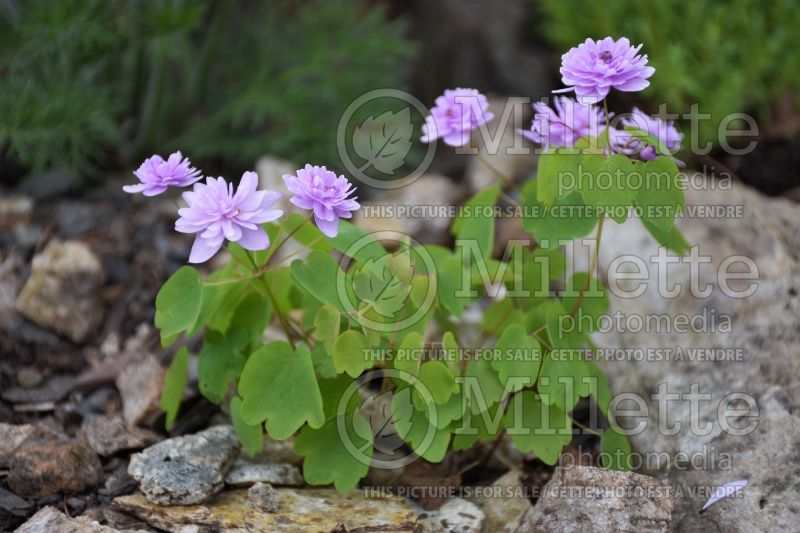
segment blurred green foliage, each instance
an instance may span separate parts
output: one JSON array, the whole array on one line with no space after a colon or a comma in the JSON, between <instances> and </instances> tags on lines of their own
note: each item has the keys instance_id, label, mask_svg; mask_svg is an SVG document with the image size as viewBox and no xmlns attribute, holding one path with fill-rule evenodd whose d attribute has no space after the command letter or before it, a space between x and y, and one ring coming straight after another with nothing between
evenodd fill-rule
<instances>
[{"instance_id":1,"label":"blurred green foliage","mask_svg":"<svg viewBox=\"0 0 800 533\"><path fill-rule=\"evenodd\" d=\"M795 94L800 87L800 11L795 0L772 0L765 2L746 0L623 0L612 2L600 2L589 0L535 0L542 14L541 29L554 45L565 51L589 38L626 36L635 44L644 43L643 51L657 71L643 95L655 103L667 103L669 113L687 113L691 104L698 103L699 113L711 113L711 121L701 121L698 136L700 143L717 141L717 126L726 114L740 112L755 113L758 118L766 121L777 102Z\"/></svg>"},{"instance_id":2,"label":"blurred green foliage","mask_svg":"<svg viewBox=\"0 0 800 533\"><path fill-rule=\"evenodd\" d=\"M82 175L112 163L133 164L154 152L165 154L179 148L193 158L211 160L220 165L251 167L258 156L269 153L293 160L338 164L335 134L340 113L357 96L376 87L402 87L407 70L405 60L414 52L403 22L389 20L382 6L356 0L154 0L150 1L62 0L7 0L0 7L0 153L13 157L35 172L59 167Z\"/></svg>"}]
</instances>

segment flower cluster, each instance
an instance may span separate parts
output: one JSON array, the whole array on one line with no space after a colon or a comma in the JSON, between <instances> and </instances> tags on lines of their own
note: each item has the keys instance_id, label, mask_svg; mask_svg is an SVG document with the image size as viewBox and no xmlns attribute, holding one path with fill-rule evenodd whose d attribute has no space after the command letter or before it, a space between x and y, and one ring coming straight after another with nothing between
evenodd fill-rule
<instances>
[{"instance_id":1,"label":"flower cluster","mask_svg":"<svg viewBox=\"0 0 800 533\"><path fill-rule=\"evenodd\" d=\"M221 248L226 240L237 243L247 250L256 251L268 249L271 241L261 224L276 220L283 215L283 211L274 207L283 198L280 192L258 189L258 175L254 172L244 172L237 189L223 178L206 177L205 183L199 183L201 175L180 152L175 152L165 161L159 154L148 158L134 174L141 183L122 187L125 192L154 196L165 192L170 186L185 187L193 184L193 189L183 193L182 197L187 206L179 209L175 229L182 233L197 234L189 258L189 263L202 263L214 256ZM311 211L317 225L326 236L335 237L338 233L339 218L349 218L360 206L353 196L354 186L343 176L339 176L323 167L307 165L294 176L284 175L285 183L294 196L290 200L294 205Z\"/></svg>"},{"instance_id":2,"label":"flower cluster","mask_svg":"<svg viewBox=\"0 0 800 533\"><path fill-rule=\"evenodd\" d=\"M457 88L452 90L446 90L442 96L437 97L435 105L422 128L423 135L420 141L430 143L441 137L446 144L455 147L464 146L469 140L471 131L493 119L494 115L488 110L489 106L486 97L475 89Z\"/></svg>"},{"instance_id":3,"label":"flower cluster","mask_svg":"<svg viewBox=\"0 0 800 533\"><path fill-rule=\"evenodd\" d=\"M601 127L605 124L602 110L591 104L583 104L569 97L556 97L554 100L555 110L543 103L537 102L533 104L535 115L530 130L518 130L525 138L542 145L547 149L551 147L572 147L578 139L591 135L597 136Z\"/></svg>"}]
</instances>

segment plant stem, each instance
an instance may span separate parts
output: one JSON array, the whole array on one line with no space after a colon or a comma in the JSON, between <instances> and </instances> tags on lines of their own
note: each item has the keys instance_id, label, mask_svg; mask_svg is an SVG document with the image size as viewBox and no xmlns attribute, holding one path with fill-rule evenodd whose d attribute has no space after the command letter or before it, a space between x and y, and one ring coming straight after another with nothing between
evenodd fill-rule
<instances>
[{"instance_id":1,"label":"plant stem","mask_svg":"<svg viewBox=\"0 0 800 533\"><path fill-rule=\"evenodd\" d=\"M517 186L510 177L501 172L485 158L482 154L478 153L477 156L480 161L487 167L508 186L513 190L517 190ZM518 203L512 198L501 188L500 193L507 201L513 205L518 205Z\"/></svg>"},{"instance_id":2,"label":"plant stem","mask_svg":"<svg viewBox=\"0 0 800 533\"><path fill-rule=\"evenodd\" d=\"M589 268L584 285L580 292L579 296L570 312L570 317L574 318L575 315L578 309L582 304L584 299L585 293L588 289L593 274L597 266L603 226L605 218L605 213L602 213L599 218L595 240L595 245Z\"/></svg>"},{"instance_id":3,"label":"plant stem","mask_svg":"<svg viewBox=\"0 0 800 533\"><path fill-rule=\"evenodd\" d=\"M261 282L271 301L275 313L285 333L287 340L294 350L296 347L294 342L294 338L290 330L289 325L277 304L277 301L268 283L260 276L256 278ZM251 252L246 254L252 265L255 272L259 270L254 256L255 252Z\"/></svg>"}]
</instances>

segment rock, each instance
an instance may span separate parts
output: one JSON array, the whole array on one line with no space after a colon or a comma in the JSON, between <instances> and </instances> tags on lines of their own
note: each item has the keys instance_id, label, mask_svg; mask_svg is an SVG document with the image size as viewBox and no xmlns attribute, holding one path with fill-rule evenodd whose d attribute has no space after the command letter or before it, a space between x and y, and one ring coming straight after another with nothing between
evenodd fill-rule
<instances>
[{"instance_id":1,"label":"rock","mask_svg":"<svg viewBox=\"0 0 800 533\"><path fill-rule=\"evenodd\" d=\"M166 370L160 364L158 359L154 355L148 354L141 358L135 359L122 370L116 380L116 385L122 399L124 420L131 426L141 425L159 413L159 404L163 381Z\"/></svg>"},{"instance_id":2,"label":"rock","mask_svg":"<svg viewBox=\"0 0 800 533\"><path fill-rule=\"evenodd\" d=\"M484 514L475 504L460 498L449 499L438 511L426 512L420 515L420 522L424 532L437 533L479 533L482 529Z\"/></svg>"},{"instance_id":3,"label":"rock","mask_svg":"<svg viewBox=\"0 0 800 533\"><path fill-rule=\"evenodd\" d=\"M593 467L576 466L568 468L558 467L551 481L545 486L541 497L523 518L517 530L518 533L573 533L610 532L665 533L671 531L672 500L669 487L652 478L635 473L614 471Z\"/></svg>"},{"instance_id":4,"label":"rock","mask_svg":"<svg viewBox=\"0 0 800 533\"><path fill-rule=\"evenodd\" d=\"M441 244L447 240L449 228L452 222L451 213L445 212L438 214L431 209L443 209L456 204L463 198L459 188L444 175L426 174L408 185L394 190L386 191L372 199L363 203L361 209L355 213L355 223L367 232L390 231L412 236L424 244ZM411 208L420 209L416 213Z\"/></svg>"},{"instance_id":5,"label":"rock","mask_svg":"<svg viewBox=\"0 0 800 533\"><path fill-rule=\"evenodd\" d=\"M269 513L275 513L278 509L280 500L277 491L268 483L264 483L258 482L248 489L247 494L251 504L257 509Z\"/></svg>"},{"instance_id":6,"label":"rock","mask_svg":"<svg viewBox=\"0 0 800 533\"><path fill-rule=\"evenodd\" d=\"M9 328L19 317L16 307L16 300L22 285L21 277L25 264L22 254L13 250L8 253L4 253L4 257L0 261L0 328L4 329Z\"/></svg>"},{"instance_id":7,"label":"rock","mask_svg":"<svg viewBox=\"0 0 800 533\"><path fill-rule=\"evenodd\" d=\"M465 179L473 195L494 184L501 183L506 191L511 191L507 185L509 181L516 182L530 174L535 167L537 159L532 152L534 146L522 138L516 131L520 126L519 121L516 125L513 120L508 120L496 146L487 146L479 134L474 133L472 145L477 149L480 156L471 156L466 170ZM492 140L499 135L493 130L500 125L499 120L506 105L512 105L512 100L504 98L489 98L489 108L496 118L491 122L498 125L489 128L493 136ZM526 113L531 107L527 105L521 105ZM527 128L531 124L528 122L520 127Z\"/></svg>"},{"instance_id":8,"label":"rock","mask_svg":"<svg viewBox=\"0 0 800 533\"><path fill-rule=\"evenodd\" d=\"M33 209L33 202L31 198L23 196L7 196L5 197L0 197L0 230L8 231L13 229L18 225L29 223Z\"/></svg>"},{"instance_id":9,"label":"rock","mask_svg":"<svg viewBox=\"0 0 800 533\"><path fill-rule=\"evenodd\" d=\"M519 470L511 470L496 481L490 486L481 491L478 497L468 499L482 511L485 517L483 527L485 531L496 532L513 532L526 512L531 509L531 505L526 488L521 482Z\"/></svg>"},{"instance_id":10,"label":"rock","mask_svg":"<svg viewBox=\"0 0 800 533\"><path fill-rule=\"evenodd\" d=\"M16 451L10 462L7 482L10 490L23 497L42 497L60 493L70 494L80 492L102 482L102 467L97 455L84 440L51 440L46 442L26 445Z\"/></svg>"},{"instance_id":11,"label":"rock","mask_svg":"<svg viewBox=\"0 0 800 533\"><path fill-rule=\"evenodd\" d=\"M19 312L37 324L67 337L76 342L83 342L102 321L104 314L100 291L104 278L101 263L87 245L77 241L66 241L52 240L42 252L33 258L31 275L19 294L16 305Z\"/></svg>"},{"instance_id":12,"label":"rock","mask_svg":"<svg viewBox=\"0 0 800 533\"><path fill-rule=\"evenodd\" d=\"M279 498L278 510L274 513L264 512L252 506L245 490L226 491L202 506L167 507L154 505L141 495L137 494L115 498L114 505L136 516L157 528L172 532L186 531L183 527L213 528L217 531L268 531L272 533L292 533L310 531L334 531L415 532L417 527L416 515L401 498L385 497L366 498L358 491L341 494L332 489L304 489L276 488Z\"/></svg>"},{"instance_id":13,"label":"rock","mask_svg":"<svg viewBox=\"0 0 800 533\"><path fill-rule=\"evenodd\" d=\"M0 488L0 530L7 531L11 530L21 523L29 514L32 510L30 504L21 498L1 487Z\"/></svg>"},{"instance_id":14,"label":"rock","mask_svg":"<svg viewBox=\"0 0 800 533\"><path fill-rule=\"evenodd\" d=\"M161 439L157 434L139 428L129 427L121 416L96 415L84 420L81 429L93 450L102 456L110 456L120 451L140 449L156 442Z\"/></svg>"},{"instance_id":15,"label":"rock","mask_svg":"<svg viewBox=\"0 0 800 533\"><path fill-rule=\"evenodd\" d=\"M54 402L62 400L70 391L74 384L74 378L70 376L54 376L43 385L35 388L19 387L11 387L4 389L0 395L5 400L12 403L33 403Z\"/></svg>"},{"instance_id":16,"label":"rock","mask_svg":"<svg viewBox=\"0 0 800 533\"><path fill-rule=\"evenodd\" d=\"M301 486L305 484L299 468L295 465L282 463L266 463L258 464L237 460L233 465L225 478L225 483L229 485L238 486L245 486L260 482L281 486Z\"/></svg>"},{"instance_id":17,"label":"rock","mask_svg":"<svg viewBox=\"0 0 800 533\"><path fill-rule=\"evenodd\" d=\"M260 158L256 164L256 171L259 177L259 189L276 190L285 190L285 185L282 178L283 174L289 174L294 175L298 168L302 168L291 162L269 155ZM289 196L284 195L280 203L281 208L286 213L298 213L307 214L305 212L290 202L289 201Z\"/></svg>"},{"instance_id":18,"label":"rock","mask_svg":"<svg viewBox=\"0 0 800 533\"><path fill-rule=\"evenodd\" d=\"M71 518L52 507L45 507L40 510L16 531L16 533L50 533L54 532L63 533L117 533L121 530L101 525L97 521L92 521L84 517ZM127 532L134 533L133 530L126 530Z\"/></svg>"},{"instance_id":19,"label":"rock","mask_svg":"<svg viewBox=\"0 0 800 533\"><path fill-rule=\"evenodd\" d=\"M58 434L50 428L41 424L31 424L17 425L0 423L0 468L7 467L15 451L24 443L29 443L35 441L40 441L58 437Z\"/></svg>"},{"instance_id":20,"label":"rock","mask_svg":"<svg viewBox=\"0 0 800 533\"><path fill-rule=\"evenodd\" d=\"M17 373L17 383L24 388L34 388L41 384L43 378L40 372L35 367L22 367Z\"/></svg>"},{"instance_id":21,"label":"rock","mask_svg":"<svg viewBox=\"0 0 800 533\"><path fill-rule=\"evenodd\" d=\"M222 489L225 475L239 452L239 443L232 426L215 426L196 434L174 438L163 441L132 456L128 469L129 474L139 483L140 489L151 502L162 505L188 505L204 502Z\"/></svg>"},{"instance_id":22,"label":"rock","mask_svg":"<svg viewBox=\"0 0 800 533\"><path fill-rule=\"evenodd\" d=\"M672 329L639 333L614 328L594 338L603 348L670 351L671 359L609 361L604 367L614 393L633 393L643 398L648 415L643 431L631 436L633 447L656 458L659 454L670 459L643 465L647 472L670 483L675 490L674 529L679 532L729 531L734 532L796 530L800 485L787 481L800 478L800 331L798 327L800 276L800 231L796 228L800 207L785 200L767 198L748 187L734 183L731 190L723 190L716 181L704 181L687 191L688 208L741 208L741 216L678 220L678 224L690 244L697 244L699 253L712 261L696 266L695 282L700 289L710 282L711 292L707 297L694 296L690 289L691 272L689 264L670 264L666 283L683 285L676 297L665 298L658 292L658 269L647 260L657 253L657 246L638 223L609 226L602 239L601 273L613 258L633 253L646 261L650 273L644 294L636 298L612 298L612 311L627 317L666 316L674 325L678 316L707 318L683 334ZM759 268L755 293L746 297L723 293L719 271L730 258L744 258ZM716 487L741 478L750 480L741 497L724 499L699 516L700 509ZM753 400L750 406L728 418L725 412L726 396L740 392ZM658 392L689 395L695 386L694 408L688 398L667 401L668 409L659 409ZM692 350L715 350L720 359L692 360ZM755 427L738 435L723 426L722 421L740 429L755 421ZM728 281L729 287L741 292L752 281ZM660 431L658 421L662 415L666 426L681 425L676 432ZM689 460L700 466L686 467ZM618 280L611 272L609 283Z\"/></svg>"}]
</instances>

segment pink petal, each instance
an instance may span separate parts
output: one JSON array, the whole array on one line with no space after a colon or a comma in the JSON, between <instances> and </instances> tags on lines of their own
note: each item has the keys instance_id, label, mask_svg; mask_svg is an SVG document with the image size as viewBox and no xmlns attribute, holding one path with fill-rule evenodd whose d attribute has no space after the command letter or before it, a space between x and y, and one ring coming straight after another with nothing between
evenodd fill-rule
<instances>
[{"instance_id":1,"label":"pink petal","mask_svg":"<svg viewBox=\"0 0 800 533\"><path fill-rule=\"evenodd\" d=\"M195 240L191 252L189 260L190 263L203 263L209 259L218 252L224 240L221 235L217 238L205 238L199 235Z\"/></svg>"},{"instance_id":2,"label":"pink petal","mask_svg":"<svg viewBox=\"0 0 800 533\"><path fill-rule=\"evenodd\" d=\"M315 216L315 220L316 224L320 230L323 234L329 237L336 237L338 233L339 219L334 217L333 220L324 220L319 218Z\"/></svg>"},{"instance_id":3,"label":"pink petal","mask_svg":"<svg viewBox=\"0 0 800 533\"><path fill-rule=\"evenodd\" d=\"M270 247L270 241L266 231L260 228L252 230L248 229L242 229L242 235L238 241L236 241L239 245L248 250L255 251L264 250Z\"/></svg>"},{"instance_id":4,"label":"pink petal","mask_svg":"<svg viewBox=\"0 0 800 533\"><path fill-rule=\"evenodd\" d=\"M142 184L136 184L132 185L128 185L122 187L124 192L132 194L142 192L146 187L146 185Z\"/></svg>"},{"instance_id":5,"label":"pink petal","mask_svg":"<svg viewBox=\"0 0 800 533\"><path fill-rule=\"evenodd\" d=\"M705 504L702 509L703 511L715 503L725 498L736 494L748 485L748 480L738 480L726 484L716 488L713 494Z\"/></svg>"}]
</instances>

